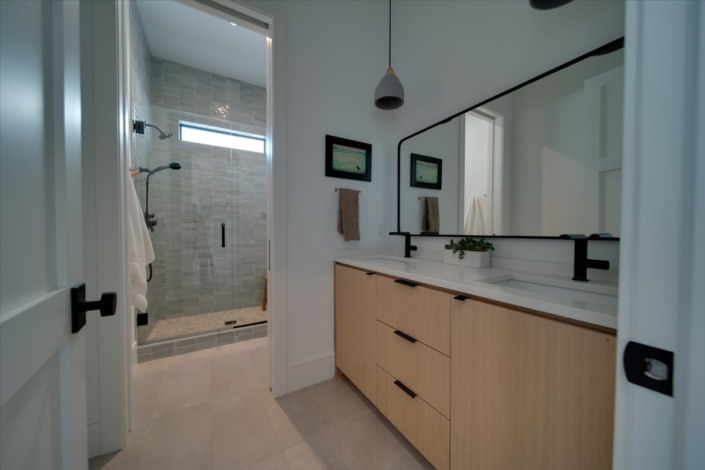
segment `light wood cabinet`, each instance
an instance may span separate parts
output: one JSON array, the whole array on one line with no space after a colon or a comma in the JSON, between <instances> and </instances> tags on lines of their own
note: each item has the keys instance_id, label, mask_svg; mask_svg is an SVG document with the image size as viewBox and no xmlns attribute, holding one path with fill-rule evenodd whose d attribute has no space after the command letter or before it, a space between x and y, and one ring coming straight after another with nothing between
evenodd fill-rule
<instances>
[{"instance_id":1,"label":"light wood cabinet","mask_svg":"<svg viewBox=\"0 0 705 470\"><path fill-rule=\"evenodd\" d=\"M468 299L464 301L452 300L451 425L451 469L515 470L588 470L611 469L616 352L616 338L611 335L483 302Z\"/></svg>"},{"instance_id":2,"label":"light wood cabinet","mask_svg":"<svg viewBox=\"0 0 705 470\"><path fill-rule=\"evenodd\" d=\"M464 296L465 300L454 299L454 293L337 264L335 271L335 313L336 365L377 407L402 434L438 469L467 470L606 470L611 469L616 359L616 337L611 334L547 317L543 313L511 308Z\"/></svg>"},{"instance_id":3,"label":"light wood cabinet","mask_svg":"<svg viewBox=\"0 0 705 470\"><path fill-rule=\"evenodd\" d=\"M376 392L376 318L375 310L376 306L376 284L374 275L369 275L364 271L343 266L336 264L335 273L335 339L336 365L374 404Z\"/></svg>"},{"instance_id":4,"label":"light wood cabinet","mask_svg":"<svg viewBox=\"0 0 705 470\"><path fill-rule=\"evenodd\" d=\"M413 397L408 394L396 383L397 379L378 366L377 385L377 407L390 421L428 460L437 470L447 470L449 466L449 441L450 431L449 420L443 416L418 396Z\"/></svg>"},{"instance_id":5,"label":"light wood cabinet","mask_svg":"<svg viewBox=\"0 0 705 470\"><path fill-rule=\"evenodd\" d=\"M418 341L413 342L397 334L397 332L382 322L377 322L377 363L385 370L409 387L431 406L448 418L450 417L450 358Z\"/></svg>"},{"instance_id":6,"label":"light wood cabinet","mask_svg":"<svg viewBox=\"0 0 705 470\"><path fill-rule=\"evenodd\" d=\"M445 354L450 356L450 308L451 294L402 280L379 276L376 278L377 286L378 317L380 321L413 337L425 344Z\"/></svg>"}]
</instances>

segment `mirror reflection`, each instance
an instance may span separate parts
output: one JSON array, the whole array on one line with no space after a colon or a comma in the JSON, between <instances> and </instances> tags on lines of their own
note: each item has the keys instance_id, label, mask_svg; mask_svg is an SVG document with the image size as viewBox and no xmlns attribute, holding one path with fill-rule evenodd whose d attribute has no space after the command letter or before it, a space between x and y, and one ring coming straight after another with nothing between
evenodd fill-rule
<instances>
[{"instance_id":1,"label":"mirror reflection","mask_svg":"<svg viewBox=\"0 0 705 470\"><path fill-rule=\"evenodd\" d=\"M608 233L619 237L621 196L623 76L623 49L604 54L592 56L474 109L403 142L400 155L400 231L415 233L460 235L557 236L566 233Z\"/></svg>"}]
</instances>

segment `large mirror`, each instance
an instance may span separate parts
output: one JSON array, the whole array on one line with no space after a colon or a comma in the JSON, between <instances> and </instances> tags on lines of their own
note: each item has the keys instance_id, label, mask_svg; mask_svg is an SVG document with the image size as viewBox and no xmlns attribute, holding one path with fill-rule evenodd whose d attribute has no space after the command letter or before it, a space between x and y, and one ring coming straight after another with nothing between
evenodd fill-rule
<instances>
[{"instance_id":1,"label":"large mirror","mask_svg":"<svg viewBox=\"0 0 705 470\"><path fill-rule=\"evenodd\" d=\"M624 55L623 40L619 40L444 121L401 142L399 153L399 187L398 230L415 234L555 237L563 234L579 234L608 233L618 238L620 229Z\"/></svg>"}]
</instances>

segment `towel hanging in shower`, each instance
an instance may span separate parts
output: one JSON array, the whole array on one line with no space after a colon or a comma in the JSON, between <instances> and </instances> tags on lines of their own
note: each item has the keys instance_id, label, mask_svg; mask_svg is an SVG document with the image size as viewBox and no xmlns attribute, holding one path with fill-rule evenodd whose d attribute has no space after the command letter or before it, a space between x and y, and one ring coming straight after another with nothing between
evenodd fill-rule
<instances>
[{"instance_id":1,"label":"towel hanging in shower","mask_svg":"<svg viewBox=\"0 0 705 470\"><path fill-rule=\"evenodd\" d=\"M147 291L146 270L146 266L153 262L155 257L151 241L133 181L128 182L128 214L127 223L130 261L131 299L131 304L142 312L146 312L148 304L146 296Z\"/></svg>"}]
</instances>

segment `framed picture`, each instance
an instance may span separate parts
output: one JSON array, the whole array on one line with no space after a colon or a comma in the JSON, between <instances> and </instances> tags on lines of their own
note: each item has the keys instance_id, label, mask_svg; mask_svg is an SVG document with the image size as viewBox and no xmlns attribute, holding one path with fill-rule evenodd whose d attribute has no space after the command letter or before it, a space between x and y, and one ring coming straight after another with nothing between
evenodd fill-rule
<instances>
[{"instance_id":1,"label":"framed picture","mask_svg":"<svg viewBox=\"0 0 705 470\"><path fill-rule=\"evenodd\" d=\"M371 181L371 155L372 145L347 139L326 135L326 147L325 176L365 181Z\"/></svg>"},{"instance_id":2,"label":"framed picture","mask_svg":"<svg viewBox=\"0 0 705 470\"><path fill-rule=\"evenodd\" d=\"M429 189L442 190L442 160L437 158L430 157L412 153L411 156L411 186Z\"/></svg>"}]
</instances>

